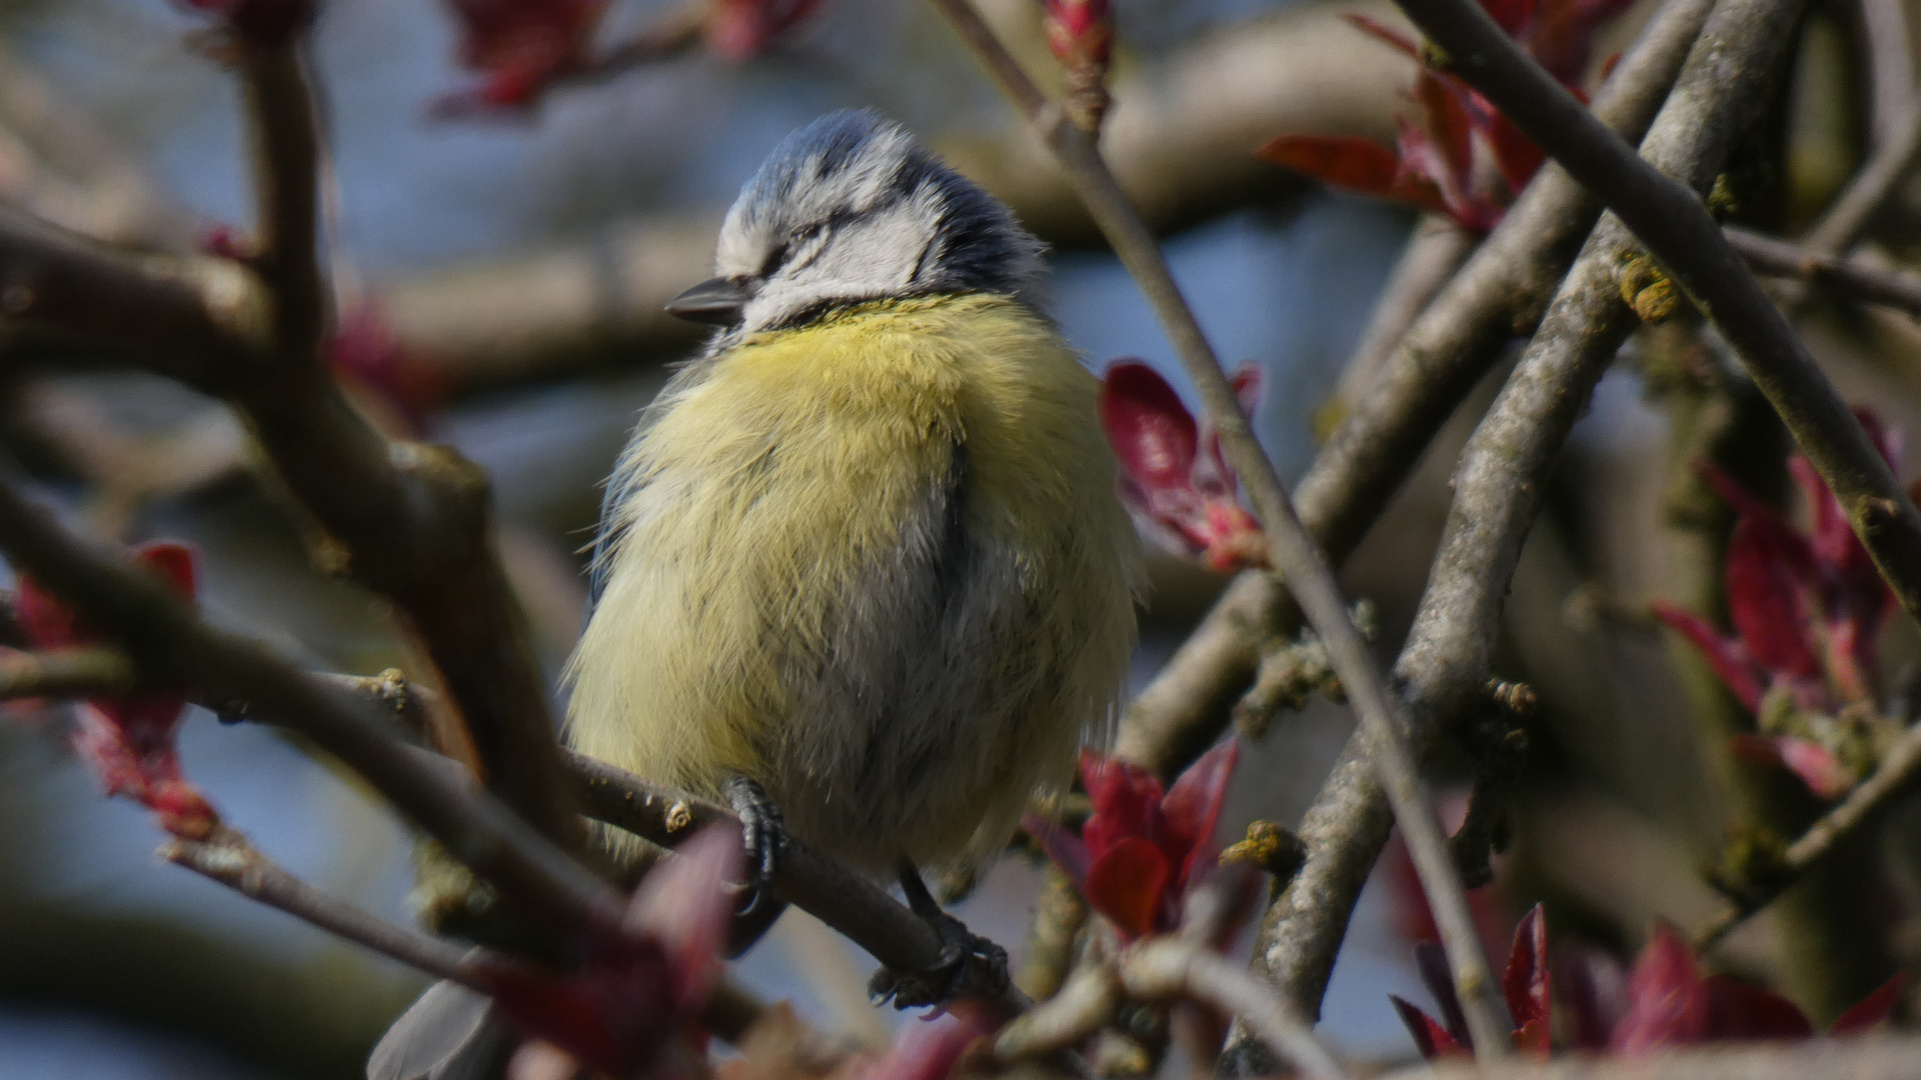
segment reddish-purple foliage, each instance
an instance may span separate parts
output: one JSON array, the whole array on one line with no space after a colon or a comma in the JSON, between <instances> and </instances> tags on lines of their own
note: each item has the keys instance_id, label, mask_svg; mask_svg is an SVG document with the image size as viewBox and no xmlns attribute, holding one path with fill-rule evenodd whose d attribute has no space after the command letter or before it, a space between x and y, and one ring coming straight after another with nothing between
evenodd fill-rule
<instances>
[{"instance_id":1,"label":"reddish-purple foliage","mask_svg":"<svg viewBox=\"0 0 1921 1080\"><path fill-rule=\"evenodd\" d=\"M176 734L188 700L185 692L167 691L95 699L79 704L73 748L101 782L109 795L124 795L146 805L169 833L191 839L205 838L219 823L219 817L196 787L184 778L177 755ZM101 638L84 626L72 609L27 577L20 577L14 599L14 614L30 644L41 651L97 645ZM173 542L150 542L131 552L137 563L173 588L182 598L191 601L196 595L196 565L191 548Z\"/></svg>"},{"instance_id":2,"label":"reddish-purple foliage","mask_svg":"<svg viewBox=\"0 0 1921 1080\"><path fill-rule=\"evenodd\" d=\"M1360 136L1286 135L1273 139L1257 152L1263 158L1313 176L1332 186L1406 203L1425 210L1450 215L1469 230L1486 231L1498 224L1510 203L1541 165L1545 156L1482 96L1458 78L1429 68L1417 43L1394 30L1364 16L1348 16L1354 24L1421 63L1409 95L1415 107L1413 116L1398 120L1398 153ZM1596 29L1630 6L1628 0L1491 0L1483 0L1488 13L1556 78L1574 92L1590 60Z\"/></svg>"},{"instance_id":3,"label":"reddish-purple foliage","mask_svg":"<svg viewBox=\"0 0 1921 1080\"><path fill-rule=\"evenodd\" d=\"M1149 533L1173 551L1197 558L1220 572L1267 564L1267 542L1258 522L1239 504L1236 478L1224 459L1217 433L1197 422L1169 383L1154 369L1139 361L1123 360L1108 368L1098 403L1103 426L1121 467L1120 495L1130 511ZM1252 415L1259 398L1259 369L1249 364L1237 371L1232 382L1244 408Z\"/></svg>"},{"instance_id":4,"label":"reddish-purple foliage","mask_svg":"<svg viewBox=\"0 0 1921 1080\"><path fill-rule=\"evenodd\" d=\"M746 60L767 52L785 34L819 7L819 0L716 0L715 6L707 21L705 38L708 48L720 58L735 61Z\"/></svg>"},{"instance_id":5,"label":"reddish-purple foliage","mask_svg":"<svg viewBox=\"0 0 1921 1080\"><path fill-rule=\"evenodd\" d=\"M1109 0L1043 0L1045 33L1050 50L1064 64L1072 67L1087 63L1106 64L1109 58L1113 33L1112 12Z\"/></svg>"},{"instance_id":6,"label":"reddish-purple foliage","mask_svg":"<svg viewBox=\"0 0 1921 1080\"><path fill-rule=\"evenodd\" d=\"M411 429L417 432L426 419L444 400L445 387L436 370L422 363L402 345L383 312L371 303L363 303L344 313L328 347L328 358L337 374L373 392L393 406Z\"/></svg>"},{"instance_id":7,"label":"reddish-purple foliage","mask_svg":"<svg viewBox=\"0 0 1921 1080\"><path fill-rule=\"evenodd\" d=\"M312 23L317 7L316 0L178 0L186 7L221 20L239 40L250 46L269 49L283 47Z\"/></svg>"},{"instance_id":8,"label":"reddish-purple foliage","mask_svg":"<svg viewBox=\"0 0 1921 1080\"><path fill-rule=\"evenodd\" d=\"M1700 977L1691 948L1671 925L1659 923L1624 982L1617 964L1598 955L1584 952L1562 967L1563 1000L1571 1046L1580 1049L1604 1049L1623 1056L1639 1056L1661 1048L1717 1041L1804 1039L1815 1033L1802 1011L1781 995L1723 975ZM1517 1027L1513 1034L1516 1048L1537 1058L1549 1055L1553 982L1548 974L1546 917L1538 904L1518 926L1503 981L1504 996ZM1401 998L1390 999L1424 1057L1431 1059L1473 1049L1444 957L1432 942L1416 952L1422 978L1447 1018L1444 1024ZM1903 981L1899 974L1849 1010L1828 1031L1832 1036L1857 1032L1885 1020L1898 1000Z\"/></svg>"},{"instance_id":9,"label":"reddish-purple foliage","mask_svg":"<svg viewBox=\"0 0 1921 1080\"><path fill-rule=\"evenodd\" d=\"M553 1044L581 1062L614 1076L679 1075L681 1065L705 1051L706 1036L697 1019L720 975L719 951L734 907L728 885L737 873L741 856L738 831L730 826L713 826L681 847L643 880L619 925L592 933L580 969L564 976L508 958L480 960L469 965L504 1014L526 1034Z\"/></svg>"},{"instance_id":10,"label":"reddish-purple foliage","mask_svg":"<svg viewBox=\"0 0 1921 1080\"><path fill-rule=\"evenodd\" d=\"M434 114L444 117L521 111L533 106L556 81L595 67L593 43L607 0L446 0L462 28L458 62L483 76L478 85L443 97L434 104ZM724 59L739 61L763 54L818 7L820 0L712 0L700 24L707 48Z\"/></svg>"},{"instance_id":11,"label":"reddish-purple foliage","mask_svg":"<svg viewBox=\"0 0 1921 1080\"><path fill-rule=\"evenodd\" d=\"M441 99L435 110L442 115L518 109L531 105L555 79L584 65L606 0L445 0L462 29L457 55L461 65L484 75L478 86Z\"/></svg>"},{"instance_id":12,"label":"reddish-purple foliage","mask_svg":"<svg viewBox=\"0 0 1921 1080\"><path fill-rule=\"evenodd\" d=\"M1094 808L1079 836L1030 815L1025 824L1055 862L1072 879L1093 908L1108 918L1127 941L1176 927L1182 901L1191 885L1198 884L1218 857L1215 832L1236 759L1237 743L1229 739L1195 761L1166 792L1152 772L1132 763L1086 751L1081 758L1081 776Z\"/></svg>"},{"instance_id":13,"label":"reddish-purple foliage","mask_svg":"<svg viewBox=\"0 0 1921 1080\"><path fill-rule=\"evenodd\" d=\"M1856 783L1857 771L1840 751L1850 728L1838 719L1848 712L1873 709L1877 636L1894 606L1894 597L1848 523L1844 509L1807 460L1797 454L1788 464L1814 516L1812 534L1803 534L1720 470L1703 464L1699 472L1740 515L1726 549L1725 588L1734 637L1725 637L1698 615L1660 601L1650 611L1692 643L1731 692L1762 721L1762 733L1737 736L1732 749L1744 758L1790 768L1815 794L1832 800ZM1900 439L1865 409L1855 412L1885 458L1894 465L1900 457ZM1816 729L1833 733L1826 740L1807 737Z\"/></svg>"},{"instance_id":14,"label":"reddish-purple foliage","mask_svg":"<svg viewBox=\"0 0 1921 1080\"><path fill-rule=\"evenodd\" d=\"M992 1037L1002 1026L992 1012L976 1003L963 1000L951 1003L937 1015L903 1025L885 1052L869 1061L856 1064L843 1080L947 1080L966 1051L978 1041Z\"/></svg>"}]
</instances>

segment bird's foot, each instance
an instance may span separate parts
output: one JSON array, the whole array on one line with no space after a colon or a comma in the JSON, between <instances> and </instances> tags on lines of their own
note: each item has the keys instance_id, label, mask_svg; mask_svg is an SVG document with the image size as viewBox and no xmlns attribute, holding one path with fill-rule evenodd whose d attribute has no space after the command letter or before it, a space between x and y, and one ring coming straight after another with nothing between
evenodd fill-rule
<instances>
[{"instance_id":1,"label":"bird's foot","mask_svg":"<svg viewBox=\"0 0 1921 1080\"><path fill-rule=\"evenodd\" d=\"M936 931L942 946L937 960L924 971L902 973L883 967L874 974L869 985L870 996L879 1005L890 1001L899 1009L941 1005L960 997L992 999L1004 993L1009 983L1008 960L1005 949L991 941L970 932L961 921L945 912L929 893L916 868L910 862L902 862L899 879L910 908Z\"/></svg>"},{"instance_id":2,"label":"bird's foot","mask_svg":"<svg viewBox=\"0 0 1921 1080\"><path fill-rule=\"evenodd\" d=\"M763 905L773 905L772 888L781 853L788 840L781 812L758 782L742 776L735 776L723 783L723 793L741 824L747 876L743 886L746 899L736 914L740 916L752 914Z\"/></svg>"}]
</instances>

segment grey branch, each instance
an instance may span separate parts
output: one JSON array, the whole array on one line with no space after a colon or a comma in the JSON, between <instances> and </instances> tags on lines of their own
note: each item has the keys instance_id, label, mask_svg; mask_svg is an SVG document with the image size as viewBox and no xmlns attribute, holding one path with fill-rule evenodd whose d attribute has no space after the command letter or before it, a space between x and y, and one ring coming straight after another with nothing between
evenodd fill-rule
<instances>
[{"instance_id":1,"label":"grey branch","mask_svg":"<svg viewBox=\"0 0 1921 1080\"><path fill-rule=\"evenodd\" d=\"M1921 724L1910 727L1884 758L1873 774L1850 791L1843 801L1829 810L1788 847L1778 868L1783 872L1754 903L1724 908L1695 936L1696 949L1703 951L1715 944L1733 927L1781 894L1801 873L1827 855L1837 843L1877 815L1894 798L1912 788L1921 777Z\"/></svg>"},{"instance_id":2,"label":"grey branch","mask_svg":"<svg viewBox=\"0 0 1921 1080\"><path fill-rule=\"evenodd\" d=\"M1400 0L1400 6L1447 57L1449 69L1479 90L1534 143L1557 160L1619 216L1739 354L1746 369L1840 502L1852 527L1910 617L1921 617L1921 515L1847 406L1706 211L1704 191L1667 175L1609 130L1535 62L1471 0ZM1717 71L1719 85L1752 93L1774 75L1770 68L1743 65L1724 59Z\"/></svg>"},{"instance_id":3,"label":"grey branch","mask_svg":"<svg viewBox=\"0 0 1921 1080\"><path fill-rule=\"evenodd\" d=\"M218 699L246 701L302 734L355 770L448 851L533 914L560 928L617 924L622 904L617 894L496 799L474 787L468 774L442 760L428 761L389 733L385 719L329 682L302 673L270 649L250 639L215 628L187 609L162 583L109 556L90 550L8 483L0 482L0 546L16 570L32 575L41 586L70 605L86 623L119 643L132 659L143 685L180 687Z\"/></svg>"},{"instance_id":4,"label":"grey branch","mask_svg":"<svg viewBox=\"0 0 1921 1080\"><path fill-rule=\"evenodd\" d=\"M1265 530L1274 567L1283 574L1322 641L1367 734L1371 764L1380 771L1441 932L1479 1053L1495 1057L1507 1052L1508 1023L1467 905L1462 886L1414 759L1402 738L1407 726L1403 701L1391 691L1322 555L1300 521L1272 463L1262 451L1226 375L1173 280L1155 238L1105 166L1092 141L1037 89L967 0L934 0L1057 159L1098 225L1148 301L1201 396L1206 413Z\"/></svg>"},{"instance_id":5,"label":"grey branch","mask_svg":"<svg viewBox=\"0 0 1921 1080\"><path fill-rule=\"evenodd\" d=\"M1419 458L1422 449L1514 334L1530 332L1600 212L1599 203L1550 162L1494 230L1403 337L1373 387L1331 437L1294 493L1303 521L1335 562L1351 552ZM1294 632L1299 618L1284 587L1271 574L1243 573L1207 617L1131 705L1121 727L1116 753L1166 774L1212 741L1234 700L1253 676L1261 643ZM1596 111L1627 136L1639 139L1655 115L1712 5L1711 0L1669 0L1651 22L1597 97Z\"/></svg>"},{"instance_id":6,"label":"grey branch","mask_svg":"<svg viewBox=\"0 0 1921 1080\"><path fill-rule=\"evenodd\" d=\"M1484 687L1501 601L1556 456L1591 388L1634 323L1615 278L1619 259L1633 247L1619 223L1603 223L1589 239L1529 348L1463 454L1455 485L1455 497L1430 583L1396 669L1419 719L1415 745L1426 748ZM1276 981L1306 1007L1319 1001L1346 927L1346 917L1389 831L1386 800L1369 772L1357 737L1318 795L1299 830L1310 857L1285 894L1269 910L1256 951ZM1751 85L1725 78L1724 65L1776 71L1799 8L1799 0L1722 0L1703 29L1675 89L1643 144L1658 165L1706 186L1747 116L1765 97Z\"/></svg>"},{"instance_id":7,"label":"grey branch","mask_svg":"<svg viewBox=\"0 0 1921 1080\"><path fill-rule=\"evenodd\" d=\"M1734 249L1759 273L1793 278L1829 287L1848 297L1894 308L1921 319L1921 274L1895 269L1868 257L1824 254L1813 249L1735 228L1725 230Z\"/></svg>"},{"instance_id":8,"label":"grey branch","mask_svg":"<svg viewBox=\"0 0 1921 1080\"><path fill-rule=\"evenodd\" d=\"M117 650L101 648L69 648L44 651L0 651L0 700L27 698L83 698L124 694L134 687L135 671L127 657Z\"/></svg>"}]
</instances>

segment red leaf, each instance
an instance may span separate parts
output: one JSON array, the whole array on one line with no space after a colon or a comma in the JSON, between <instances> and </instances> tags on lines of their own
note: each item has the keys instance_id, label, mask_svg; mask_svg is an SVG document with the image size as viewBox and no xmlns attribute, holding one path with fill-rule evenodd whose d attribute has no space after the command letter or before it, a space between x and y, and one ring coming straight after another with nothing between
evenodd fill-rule
<instances>
[{"instance_id":1,"label":"red leaf","mask_svg":"<svg viewBox=\"0 0 1921 1080\"><path fill-rule=\"evenodd\" d=\"M1093 806L1093 813L1082 827L1082 838L1096 860L1126 837L1144 837L1157 840L1160 833L1160 806L1164 791L1158 778L1139 765L1117 758L1085 751L1080 766L1083 783Z\"/></svg>"},{"instance_id":2,"label":"red leaf","mask_svg":"<svg viewBox=\"0 0 1921 1080\"><path fill-rule=\"evenodd\" d=\"M1725 638L1697 615L1662 601L1656 601L1649 605L1650 613L1684 637L1701 652L1713 671L1750 713L1759 713L1764 692L1757 669L1742 643Z\"/></svg>"},{"instance_id":3,"label":"red leaf","mask_svg":"<svg viewBox=\"0 0 1921 1080\"><path fill-rule=\"evenodd\" d=\"M1231 737L1201 756L1179 776L1161 803L1166 836L1161 845L1179 872L1171 883L1177 895L1195 880L1196 871L1218 855L1213 840L1237 760L1238 740Z\"/></svg>"},{"instance_id":4,"label":"red leaf","mask_svg":"<svg viewBox=\"0 0 1921 1080\"><path fill-rule=\"evenodd\" d=\"M1473 1048L1472 1038L1443 946L1438 941L1423 941L1416 944L1414 951L1417 973L1436 1001L1446 1022L1445 1027L1455 1043L1468 1050Z\"/></svg>"},{"instance_id":5,"label":"red leaf","mask_svg":"<svg viewBox=\"0 0 1921 1080\"><path fill-rule=\"evenodd\" d=\"M1414 87L1414 98L1424 111L1426 132L1440 152L1442 164L1440 172L1428 174L1451 198L1466 200L1473 183L1473 136L1475 125L1466 87L1457 80L1423 69L1417 75Z\"/></svg>"},{"instance_id":6,"label":"red leaf","mask_svg":"<svg viewBox=\"0 0 1921 1080\"><path fill-rule=\"evenodd\" d=\"M1544 1038L1551 1010L1551 979L1547 964L1547 933L1543 906L1537 903L1522 919L1516 929L1507 967L1503 976L1502 989L1517 1028L1526 1031L1530 1025L1538 1024Z\"/></svg>"},{"instance_id":7,"label":"red leaf","mask_svg":"<svg viewBox=\"0 0 1921 1080\"><path fill-rule=\"evenodd\" d=\"M1158 929L1169 876L1168 862L1160 848L1143 836L1128 836L1094 858L1088 873L1086 897L1090 906L1108 918L1125 939L1145 937Z\"/></svg>"},{"instance_id":8,"label":"red leaf","mask_svg":"<svg viewBox=\"0 0 1921 1080\"><path fill-rule=\"evenodd\" d=\"M1390 1000L1410 1034L1424 1059L1431 1060L1444 1056L1463 1055L1467 1052L1452 1038L1448 1031L1422 1010L1398 996L1390 995Z\"/></svg>"},{"instance_id":9,"label":"red leaf","mask_svg":"<svg viewBox=\"0 0 1921 1080\"><path fill-rule=\"evenodd\" d=\"M1782 765L1789 769L1818 797L1829 802L1838 799L1852 788L1857 779L1834 753L1815 743L1797 738L1783 736L1773 740Z\"/></svg>"},{"instance_id":10,"label":"red leaf","mask_svg":"<svg viewBox=\"0 0 1921 1080\"><path fill-rule=\"evenodd\" d=\"M1812 1035L1813 1031L1805 1016L1792 1002L1772 991L1745 983L1724 975L1714 975L1703 981L1702 992L1708 1003L1709 1017L1706 1039L1748 1040L1799 1039Z\"/></svg>"},{"instance_id":11,"label":"red leaf","mask_svg":"<svg viewBox=\"0 0 1921 1080\"><path fill-rule=\"evenodd\" d=\"M778 40L817 8L820 0L717 0L706 26L706 41L709 49L724 60L739 61L763 54L774 46ZM1097 48L1089 39L1095 36L1096 30L1081 27L1069 34L1073 42ZM1084 1L1075 5L1083 16L1096 7L1105 8L1105 3L1091 3Z\"/></svg>"},{"instance_id":12,"label":"red leaf","mask_svg":"<svg viewBox=\"0 0 1921 1080\"><path fill-rule=\"evenodd\" d=\"M556 78L582 64L605 4L603 0L446 0L463 31L458 50L459 63L488 77L478 89L443 99L434 111L441 116L487 108L504 108L528 105Z\"/></svg>"},{"instance_id":13,"label":"red leaf","mask_svg":"<svg viewBox=\"0 0 1921 1080\"><path fill-rule=\"evenodd\" d=\"M1109 367L1100 392L1099 407L1103 427L1124 471L1148 490L1185 487L1190 483L1199 444L1198 425L1170 384L1155 369L1137 361L1121 361Z\"/></svg>"},{"instance_id":14,"label":"red leaf","mask_svg":"<svg viewBox=\"0 0 1921 1080\"><path fill-rule=\"evenodd\" d=\"M1056 823L1045 819L1029 810L1022 816L1022 826L1037 841L1048 858L1065 873L1081 893L1085 896L1087 877L1092 857L1083 839Z\"/></svg>"},{"instance_id":15,"label":"red leaf","mask_svg":"<svg viewBox=\"0 0 1921 1080\"><path fill-rule=\"evenodd\" d=\"M1568 1035L1571 1047L1577 1049L1602 1050L1607 1047L1610 1034L1627 1012L1626 980L1619 963L1613 956L1577 942L1562 947L1558 981L1568 1021Z\"/></svg>"},{"instance_id":16,"label":"red leaf","mask_svg":"<svg viewBox=\"0 0 1921 1080\"><path fill-rule=\"evenodd\" d=\"M371 304L362 304L345 313L328 347L328 358L336 373L373 391L393 405L416 432L428 415L442 403L445 389L439 374L403 348L396 333L380 309Z\"/></svg>"},{"instance_id":17,"label":"red leaf","mask_svg":"<svg viewBox=\"0 0 1921 1080\"><path fill-rule=\"evenodd\" d=\"M1271 140L1256 151L1257 156L1306 174L1330 185L1364 194L1400 198L1402 163L1393 151L1364 137L1328 135L1284 135Z\"/></svg>"},{"instance_id":18,"label":"red leaf","mask_svg":"<svg viewBox=\"0 0 1921 1080\"><path fill-rule=\"evenodd\" d=\"M1807 566L1799 560L1793 545L1782 543L1778 532L1758 518L1745 516L1736 524L1727 546L1725 576L1729 617L1749 655L1775 678L1819 678L1822 669L1812 642L1812 612L1809 607Z\"/></svg>"},{"instance_id":19,"label":"red leaf","mask_svg":"<svg viewBox=\"0 0 1921 1080\"><path fill-rule=\"evenodd\" d=\"M1628 983L1629 1010L1610 1037L1610 1051L1625 1056L1640 1056L1662 1047L1699 1043L1706 1035L1710 1018L1709 1003L1701 991L1691 950L1680 934L1669 924L1657 921L1652 938L1634 964Z\"/></svg>"},{"instance_id":20,"label":"red leaf","mask_svg":"<svg viewBox=\"0 0 1921 1080\"><path fill-rule=\"evenodd\" d=\"M1886 1020L1900 1000L1905 984L1905 976L1897 973L1875 990L1844 1012L1829 1029L1829 1035L1843 1035L1859 1033Z\"/></svg>"}]
</instances>

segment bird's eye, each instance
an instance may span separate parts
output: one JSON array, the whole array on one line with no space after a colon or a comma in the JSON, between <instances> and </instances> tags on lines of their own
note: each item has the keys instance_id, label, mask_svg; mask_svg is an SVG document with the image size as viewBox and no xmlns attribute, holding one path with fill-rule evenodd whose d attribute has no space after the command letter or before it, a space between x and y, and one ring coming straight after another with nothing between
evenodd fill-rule
<instances>
[{"instance_id":1,"label":"bird's eye","mask_svg":"<svg viewBox=\"0 0 1921 1080\"><path fill-rule=\"evenodd\" d=\"M818 241L825 231L824 223L815 223L795 229L784 242L773 249L767 257L760 276L766 277L785 267L791 268L806 264L819 249Z\"/></svg>"}]
</instances>

